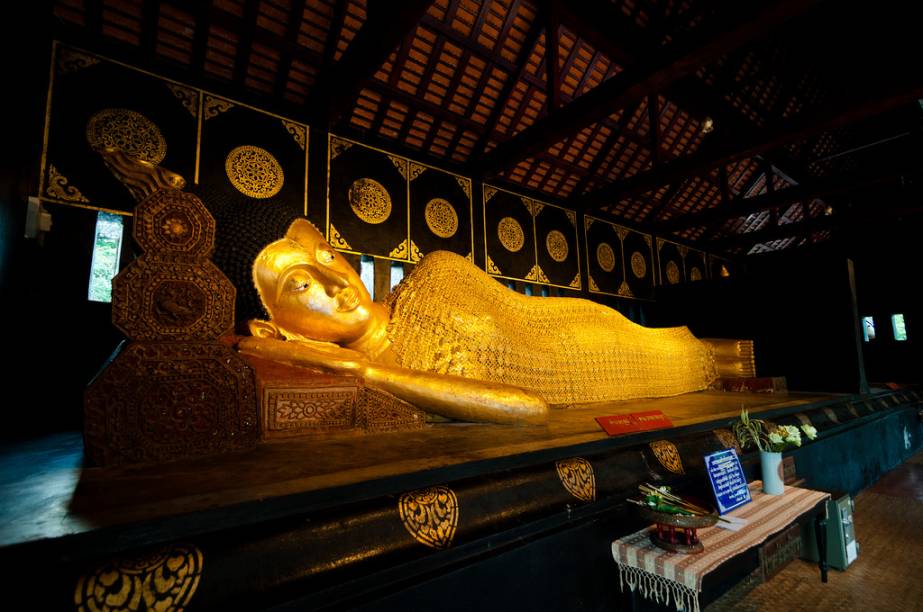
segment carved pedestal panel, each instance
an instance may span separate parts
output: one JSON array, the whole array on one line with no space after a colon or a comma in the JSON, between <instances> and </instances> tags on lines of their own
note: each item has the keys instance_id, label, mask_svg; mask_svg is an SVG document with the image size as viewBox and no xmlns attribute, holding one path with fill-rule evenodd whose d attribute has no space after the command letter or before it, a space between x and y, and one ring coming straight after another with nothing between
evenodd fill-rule
<instances>
[{"instance_id":1,"label":"carved pedestal panel","mask_svg":"<svg viewBox=\"0 0 923 612\"><path fill-rule=\"evenodd\" d=\"M271 439L349 431L365 433L419 429L425 425L426 417L425 413L388 393L366 387L361 379L353 376L325 374L298 367L288 366L247 356L248 361L256 373L261 427L263 439Z\"/></svg>"},{"instance_id":2,"label":"carved pedestal panel","mask_svg":"<svg viewBox=\"0 0 923 612\"><path fill-rule=\"evenodd\" d=\"M113 324L133 340L179 340L188 341L216 339L232 330L234 322L235 288L212 262L203 259L197 262L161 261L142 256L113 279Z\"/></svg>"},{"instance_id":3,"label":"carved pedestal panel","mask_svg":"<svg viewBox=\"0 0 923 612\"><path fill-rule=\"evenodd\" d=\"M248 447L256 443L259 431L255 389L252 370L232 349L222 344L210 342L130 343L121 347L116 356L88 389L85 398L85 437L87 453L96 464L103 465L144 462L157 462Z\"/></svg>"}]
</instances>

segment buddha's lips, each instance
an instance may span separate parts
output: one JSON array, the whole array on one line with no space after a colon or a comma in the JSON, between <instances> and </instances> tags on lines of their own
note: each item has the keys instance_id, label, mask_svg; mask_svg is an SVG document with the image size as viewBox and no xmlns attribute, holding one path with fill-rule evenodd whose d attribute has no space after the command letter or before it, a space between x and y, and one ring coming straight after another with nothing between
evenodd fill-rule
<instances>
[{"instance_id":1,"label":"buddha's lips","mask_svg":"<svg viewBox=\"0 0 923 612\"><path fill-rule=\"evenodd\" d=\"M337 311L342 312L349 312L356 309L360 302L358 294L355 289L351 287L348 287L337 293L336 297L337 305Z\"/></svg>"}]
</instances>

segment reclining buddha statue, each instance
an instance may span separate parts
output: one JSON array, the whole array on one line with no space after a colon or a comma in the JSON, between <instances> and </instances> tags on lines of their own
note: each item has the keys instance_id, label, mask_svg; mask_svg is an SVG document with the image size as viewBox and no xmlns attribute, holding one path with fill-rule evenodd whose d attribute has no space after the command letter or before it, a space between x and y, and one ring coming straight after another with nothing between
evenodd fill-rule
<instances>
[{"instance_id":1,"label":"reclining buddha statue","mask_svg":"<svg viewBox=\"0 0 923 612\"><path fill-rule=\"evenodd\" d=\"M428 253L384 300L375 303L357 273L306 218L278 214L279 206L243 200L239 193L198 193L218 223L215 260L238 289L238 319L247 319L250 336L239 341L238 348L243 353L283 363L361 376L367 385L384 390L431 413L452 419L501 423L541 423L547 419L550 408L580 403L669 396L706 389L720 373L715 356L718 345L695 338L686 327L650 328L635 324L613 309L582 298L528 297L503 286L463 257L449 252Z\"/></svg>"}]
</instances>

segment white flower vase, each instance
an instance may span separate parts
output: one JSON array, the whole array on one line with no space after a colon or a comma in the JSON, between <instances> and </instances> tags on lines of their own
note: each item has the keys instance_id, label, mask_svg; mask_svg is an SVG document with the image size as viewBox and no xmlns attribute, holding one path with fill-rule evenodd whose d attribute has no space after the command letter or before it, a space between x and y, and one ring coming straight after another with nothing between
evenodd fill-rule
<instances>
[{"instance_id":1,"label":"white flower vase","mask_svg":"<svg viewBox=\"0 0 923 612\"><path fill-rule=\"evenodd\" d=\"M781 495L784 491L782 456L782 452L774 452L760 451L763 488L764 493L771 495Z\"/></svg>"}]
</instances>

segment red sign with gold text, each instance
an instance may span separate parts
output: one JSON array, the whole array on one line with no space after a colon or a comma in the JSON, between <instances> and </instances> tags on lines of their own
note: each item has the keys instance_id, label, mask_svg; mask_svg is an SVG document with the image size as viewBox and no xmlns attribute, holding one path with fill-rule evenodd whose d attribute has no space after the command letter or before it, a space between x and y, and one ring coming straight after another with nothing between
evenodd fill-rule
<instances>
[{"instance_id":1,"label":"red sign with gold text","mask_svg":"<svg viewBox=\"0 0 923 612\"><path fill-rule=\"evenodd\" d=\"M619 415L596 417L596 420L609 435L620 435L635 432L640 432L673 427L672 422L660 411L649 411Z\"/></svg>"}]
</instances>

